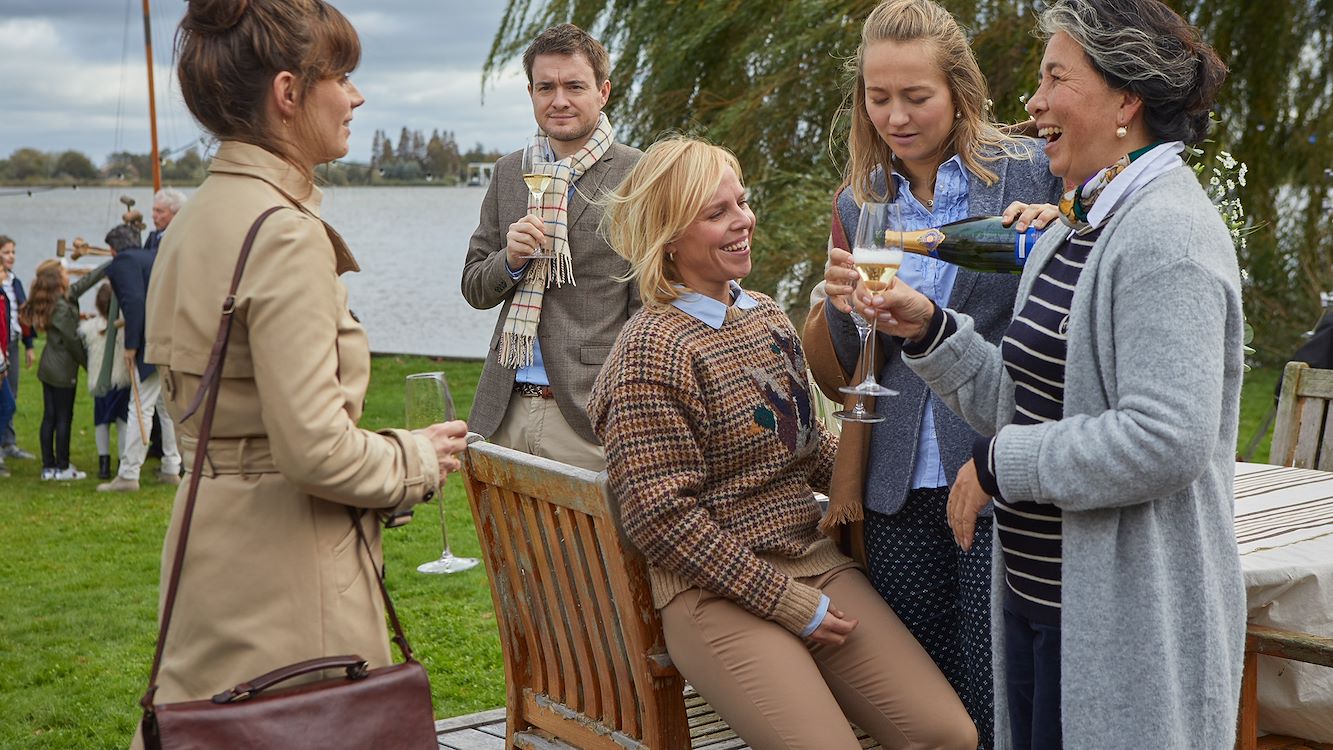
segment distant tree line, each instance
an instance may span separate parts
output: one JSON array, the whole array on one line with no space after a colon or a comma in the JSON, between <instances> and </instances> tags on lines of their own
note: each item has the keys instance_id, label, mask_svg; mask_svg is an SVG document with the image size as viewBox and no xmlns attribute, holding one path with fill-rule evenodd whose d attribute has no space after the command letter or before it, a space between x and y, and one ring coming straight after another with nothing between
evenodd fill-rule
<instances>
[{"instance_id":1,"label":"distant tree line","mask_svg":"<svg viewBox=\"0 0 1333 750\"><path fill-rule=\"evenodd\" d=\"M23 185L106 182L116 184L132 184L151 180L151 157L147 154L135 154L125 151L113 153L100 168L84 153L72 150L56 153L26 147L14 150L7 159L0 159L0 184ZM174 184L197 184L205 174L205 163L195 150L187 150L177 158L165 158L162 163L163 179Z\"/></svg>"},{"instance_id":2,"label":"distant tree line","mask_svg":"<svg viewBox=\"0 0 1333 750\"><path fill-rule=\"evenodd\" d=\"M435 130L427 140L421 132L403 127L396 145L380 129L375 132L369 162L340 161L319 168L316 173L323 183L331 185L460 184L467 180L467 164L471 162L491 162L503 155L478 143L465 152L460 150L453 132ZM100 168L81 151L46 152L30 147L18 148L0 162L0 184L31 185L104 183L109 184L146 184L152 180L152 155L121 151L111 154ZM161 162L162 180L168 185L198 185L206 176L208 164L198 148L190 148L163 158Z\"/></svg>"},{"instance_id":3,"label":"distant tree line","mask_svg":"<svg viewBox=\"0 0 1333 750\"><path fill-rule=\"evenodd\" d=\"M487 149L479 142L469 150L462 152L452 131L433 130L429 139L425 138L422 131L402 127L396 143L382 130L376 130L373 137L369 167L375 182L441 182L450 186L467 180L467 165L472 162L493 162L501 156L502 152Z\"/></svg>"}]
</instances>

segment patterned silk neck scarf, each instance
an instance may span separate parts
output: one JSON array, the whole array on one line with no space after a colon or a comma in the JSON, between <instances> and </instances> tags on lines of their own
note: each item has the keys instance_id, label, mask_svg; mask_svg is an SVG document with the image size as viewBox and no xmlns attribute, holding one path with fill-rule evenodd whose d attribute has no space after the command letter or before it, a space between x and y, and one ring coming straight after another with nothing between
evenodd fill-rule
<instances>
[{"instance_id":1,"label":"patterned silk neck scarf","mask_svg":"<svg viewBox=\"0 0 1333 750\"><path fill-rule=\"evenodd\" d=\"M1100 171L1089 180L1064 194L1059 204L1059 209L1067 224L1080 233L1087 231L1090 227L1087 218L1088 213L1097 199L1114 178L1130 166L1132 159L1127 153L1110 166Z\"/></svg>"},{"instance_id":2,"label":"patterned silk neck scarf","mask_svg":"<svg viewBox=\"0 0 1333 750\"><path fill-rule=\"evenodd\" d=\"M551 285L575 284L568 238L568 203L571 183L584 174L606 153L615 141L607 115L601 113L597 127L582 148L571 156L556 162L551 183L538 204L529 196L528 210L542 218L554 258L529 260L527 271L517 287L504 324L500 340L499 361L505 368L518 369L533 363L533 344L536 340L545 290Z\"/></svg>"},{"instance_id":3,"label":"patterned silk neck scarf","mask_svg":"<svg viewBox=\"0 0 1333 750\"><path fill-rule=\"evenodd\" d=\"M1154 143L1126 154L1082 184L1064 194L1058 207L1066 224L1080 234L1099 226L1130 193L1173 166L1179 165L1178 155L1183 149L1183 143ZM1103 196L1109 201L1094 217L1092 208ZM1117 190L1108 190L1121 174L1125 175L1117 184Z\"/></svg>"}]
</instances>

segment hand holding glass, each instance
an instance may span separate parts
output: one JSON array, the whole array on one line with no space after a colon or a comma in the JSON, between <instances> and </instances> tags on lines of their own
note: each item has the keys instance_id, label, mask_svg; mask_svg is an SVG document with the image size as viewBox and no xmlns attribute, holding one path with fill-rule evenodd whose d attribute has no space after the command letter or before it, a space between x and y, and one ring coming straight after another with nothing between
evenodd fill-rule
<instances>
[{"instance_id":1,"label":"hand holding glass","mask_svg":"<svg viewBox=\"0 0 1333 750\"><path fill-rule=\"evenodd\" d=\"M547 139L542 136L534 136L525 144L522 154L522 163L521 167L522 177L530 196L530 204L538 206L535 212L539 217L544 195L553 179L556 163L549 158ZM553 258L553 254L545 246L526 257L534 259Z\"/></svg>"},{"instance_id":2,"label":"hand holding glass","mask_svg":"<svg viewBox=\"0 0 1333 750\"><path fill-rule=\"evenodd\" d=\"M441 371L408 375L405 384L406 424L408 429L414 430L454 419L454 407L445 376ZM422 564L417 569L420 573L439 574L455 573L475 567L478 563L478 559L457 557L452 554L448 539L442 488L437 488L435 493L436 503L439 509L443 551L439 558Z\"/></svg>"},{"instance_id":3,"label":"hand holding glass","mask_svg":"<svg viewBox=\"0 0 1333 750\"><path fill-rule=\"evenodd\" d=\"M869 202L862 205L852 252L852 259L867 289L873 292L888 289L902 264L903 252L900 239L890 244L886 235L901 238L901 233L887 232L891 227L890 217L893 205ZM866 412L862 400L868 397L897 395L897 392L879 385L875 379L874 353L876 336L873 324L868 329L869 335L863 335L861 361L867 363L864 381L858 384L841 388L841 392L858 395L858 403L853 410L839 412L834 415L845 421L858 422L878 422L884 419Z\"/></svg>"}]
</instances>

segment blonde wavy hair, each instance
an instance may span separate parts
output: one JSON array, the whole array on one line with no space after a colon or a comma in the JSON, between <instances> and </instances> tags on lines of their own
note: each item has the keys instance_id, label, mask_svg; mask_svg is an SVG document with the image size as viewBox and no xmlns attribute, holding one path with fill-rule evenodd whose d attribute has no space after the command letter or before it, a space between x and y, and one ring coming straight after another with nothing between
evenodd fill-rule
<instances>
[{"instance_id":1,"label":"blonde wavy hair","mask_svg":"<svg viewBox=\"0 0 1333 750\"><path fill-rule=\"evenodd\" d=\"M630 263L631 271L621 280L637 282L643 306L653 309L667 305L681 296L674 286L682 281L665 247L677 239L695 220L714 195L727 169L731 169L743 183L742 171L738 160L729 150L695 138L673 135L653 143L616 189L601 199L605 209L602 221L602 230L612 248Z\"/></svg>"},{"instance_id":2,"label":"blonde wavy hair","mask_svg":"<svg viewBox=\"0 0 1333 750\"><path fill-rule=\"evenodd\" d=\"M950 137L950 150L960 155L965 167L988 185L994 185L999 176L986 165L1004 158L1029 159L1031 154L1019 141L1001 131L1000 126L991 121L987 83L961 27L947 10L932 0L885 0L871 12L864 23L856 56L847 62L849 89L842 110L850 115L849 154L845 178L858 202L895 200L896 192L893 180L886 180L888 189L881 195L870 179L876 168L882 168L887 176L892 170L892 151L877 132L867 113L863 69L865 53L872 44L885 41L906 42L921 40L929 42L934 49L936 63L945 76L958 117L954 121Z\"/></svg>"}]
</instances>

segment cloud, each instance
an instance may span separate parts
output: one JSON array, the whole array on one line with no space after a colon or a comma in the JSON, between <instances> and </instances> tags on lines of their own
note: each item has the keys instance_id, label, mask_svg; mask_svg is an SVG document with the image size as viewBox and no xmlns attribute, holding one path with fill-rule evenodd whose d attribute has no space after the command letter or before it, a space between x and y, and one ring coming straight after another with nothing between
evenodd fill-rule
<instances>
[{"instance_id":1,"label":"cloud","mask_svg":"<svg viewBox=\"0 0 1333 750\"><path fill-rule=\"evenodd\" d=\"M4 75L0 77L0 98L6 114L0 118L0 141L10 150L29 145L46 151L81 150L99 163L115 150L145 152L149 149L141 14L138 2L128 6L99 0L6 0L0 10L0 37L6 40ZM438 0L333 0L358 30L363 46L362 64L352 78L368 97L368 104L356 115L350 160L367 160L373 131L381 128L395 137L400 128L452 130L465 148L480 142L491 148L509 149L533 128L521 70L514 66L487 88L483 105L481 69L504 10L504 3L442 2ZM152 11L159 133L162 149L180 148L201 135L182 101L172 73L172 38L186 5L176 0L155 0Z\"/></svg>"}]
</instances>

